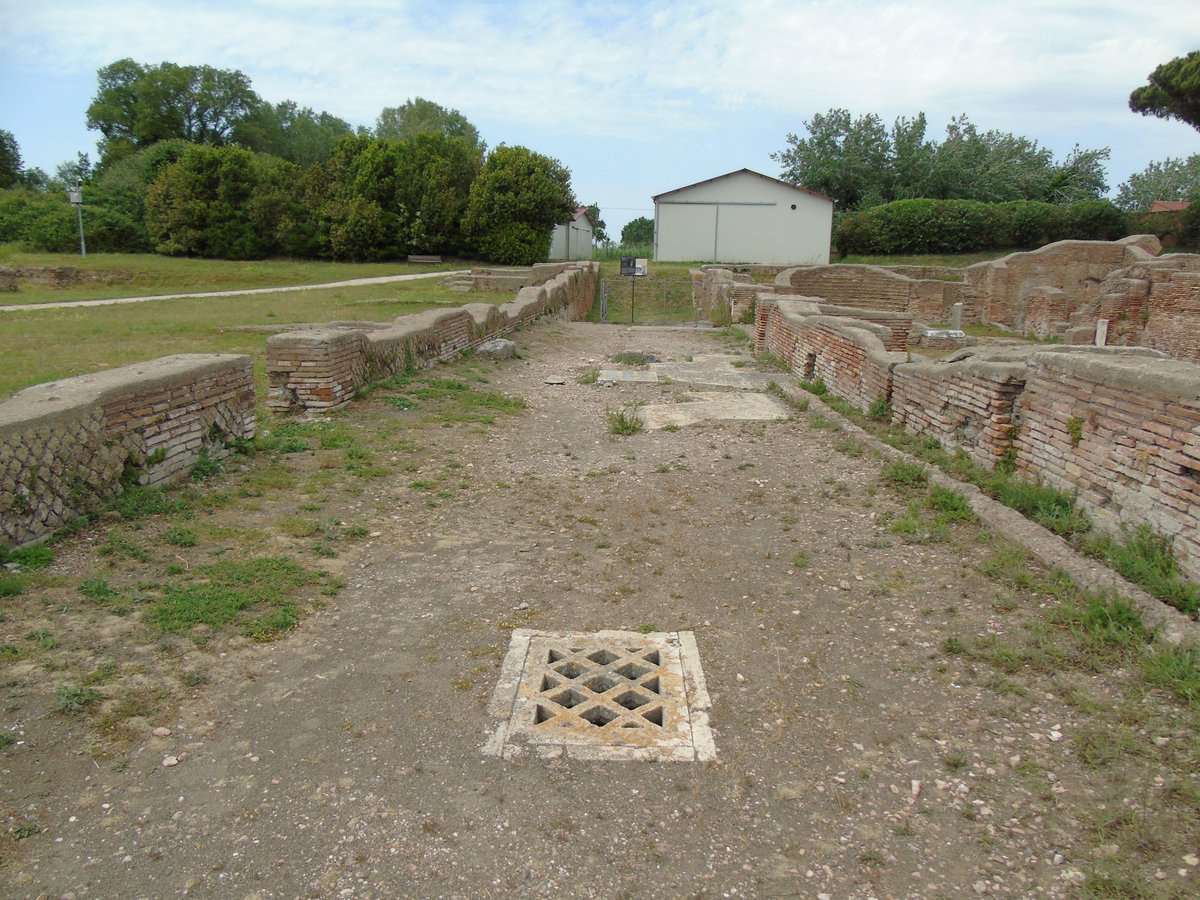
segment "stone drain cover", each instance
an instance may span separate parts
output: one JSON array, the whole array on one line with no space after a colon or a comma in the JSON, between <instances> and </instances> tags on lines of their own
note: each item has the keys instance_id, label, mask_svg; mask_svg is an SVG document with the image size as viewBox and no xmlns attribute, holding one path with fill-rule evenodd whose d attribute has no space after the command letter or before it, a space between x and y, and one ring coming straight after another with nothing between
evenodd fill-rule
<instances>
[{"instance_id":1,"label":"stone drain cover","mask_svg":"<svg viewBox=\"0 0 1200 900\"><path fill-rule=\"evenodd\" d=\"M550 633L517 628L513 635L488 712L498 721L483 753L512 759L529 749L544 757L561 756L597 760L662 760L701 761L715 759L716 751L707 719L711 705L692 632L662 632L649 634L621 631Z\"/></svg>"}]
</instances>

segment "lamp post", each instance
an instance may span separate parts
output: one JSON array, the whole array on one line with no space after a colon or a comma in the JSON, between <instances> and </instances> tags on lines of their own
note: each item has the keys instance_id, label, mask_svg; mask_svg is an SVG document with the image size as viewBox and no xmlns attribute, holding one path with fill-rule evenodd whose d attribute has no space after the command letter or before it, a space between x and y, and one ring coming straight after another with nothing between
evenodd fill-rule
<instances>
[{"instance_id":1,"label":"lamp post","mask_svg":"<svg viewBox=\"0 0 1200 900\"><path fill-rule=\"evenodd\" d=\"M82 183L81 178L77 178L77 182L74 188L68 188L68 200L76 208L79 233L81 256L86 256L86 250L82 219L82 207L83 203L82 192Z\"/></svg>"}]
</instances>

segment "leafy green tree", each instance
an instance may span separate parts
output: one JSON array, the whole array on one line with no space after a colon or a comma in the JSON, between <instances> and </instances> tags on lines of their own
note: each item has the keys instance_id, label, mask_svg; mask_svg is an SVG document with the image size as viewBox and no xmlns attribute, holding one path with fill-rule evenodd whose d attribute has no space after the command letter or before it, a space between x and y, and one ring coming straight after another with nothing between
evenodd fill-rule
<instances>
[{"instance_id":1,"label":"leafy green tree","mask_svg":"<svg viewBox=\"0 0 1200 900\"><path fill-rule=\"evenodd\" d=\"M85 182L89 179L92 169L89 155L84 152L78 152L75 159L62 162L56 167L54 180L62 185L73 186L78 182Z\"/></svg>"},{"instance_id":2,"label":"leafy green tree","mask_svg":"<svg viewBox=\"0 0 1200 900\"><path fill-rule=\"evenodd\" d=\"M1130 110L1138 113L1166 119L1176 119L1200 130L1200 49L1158 66L1148 77L1148 83L1134 90L1129 97Z\"/></svg>"},{"instance_id":3,"label":"leafy green tree","mask_svg":"<svg viewBox=\"0 0 1200 900\"><path fill-rule=\"evenodd\" d=\"M486 144L482 141L477 129L457 109L447 109L432 101L418 97L406 101L401 107L385 107L376 120L375 136L381 139L394 140L407 140L418 134L431 133L459 138L478 150L481 155L486 151Z\"/></svg>"},{"instance_id":4,"label":"leafy green tree","mask_svg":"<svg viewBox=\"0 0 1200 900\"><path fill-rule=\"evenodd\" d=\"M209 66L181 66L168 62L146 67L127 57L98 70L98 90L87 110L87 127L101 132L102 167L134 150L166 139L179 138L192 142L220 145L228 142L239 122L261 103L244 74L238 71L217 69Z\"/></svg>"},{"instance_id":5,"label":"leafy green tree","mask_svg":"<svg viewBox=\"0 0 1200 900\"><path fill-rule=\"evenodd\" d=\"M0 129L0 189L7 189L22 184L23 162L18 144L13 134L9 131Z\"/></svg>"},{"instance_id":6,"label":"leafy green tree","mask_svg":"<svg viewBox=\"0 0 1200 900\"><path fill-rule=\"evenodd\" d=\"M787 136L788 149L770 155L782 165L784 180L831 196L841 209L849 209L880 204L889 199L888 183L890 179L888 168L890 149L887 129L875 113L854 119L847 109L832 109L823 115L818 113L804 123L807 135L804 139L792 133Z\"/></svg>"},{"instance_id":7,"label":"leafy green tree","mask_svg":"<svg viewBox=\"0 0 1200 900\"><path fill-rule=\"evenodd\" d=\"M605 243L611 240L606 231L606 224L600 217L600 210L599 205L594 203L587 206L587 216L589 223L592 227L594 241L598 243Z\"/></svg>"},{"instance_id":8,"label":"leafy green tree","mask_svg":"<svg viewBox=\"0 0 1200 900\"><path fill-rule=\"evenodd\" d=\"M570 172L559 162L521 146L510 147L502 145L489 154L480 174L472 186L464 221L464 230L479 254L485 259L501 264L526 265L545 260L549 252L552 231L555 224L565 221L578 206L570 184Z\"/></svg>"},{"instance_id":9,"label":"leafy green tree","mask_svg":"<svg viewBox=\"0 0 1200 900\"><path fill-rule=\"evenodd\" d=\"M877 115L853 118L847 110L835 109L806 122L807 137L788 136L789 148L771 156L783 164L783 179L832 196L843 210L863 209L900 199L960 199L995 202L1030 200L1064 203L1097 198L1107 189L1103 162L1110 156L1107 148L1092 150L1077 148L1061 163L1056 162L1051 151L1026 138L995 130L981 132L963 115L951 120L941 144L926 139L926 121L923 113L912 119L898 117L889 133Z\"/></svg>"},{"instance_id":10,"label":"leafy green tree","mask_svg":"<svg viewBox=\"0 0 1200 900\"><path fill-rule=\"evenodd\" d=\"M622 229L620 244L624 247L636 247L645 246L654 242L654 220L644 216L640 216L628 222Z\"/></svg>"},{"instance_id":11,"label":"leafy green tree","mask_svg":"<svg viewBox=\"0 0 1200 900\"><path fill-rule=\"evenodd\" d=\"M291 199L291 185L298 173L295 166L280 159L232 147L193 146L177 161L163 167L146 194L146 227L158 253L233 259L252 259L266 256L277 248L276 229Z\"/></svg>"},{"instance_id":12,"label":"leafy green tree","mask_svg":"<svg viewBox=\"0 0 1200 900\"><path fill-rule=\"evenodd\" d=\"M1140 172L1131 174L1127 180L1118 187L1116 205L1127 212L1146 212L1155 200L1172 200L1176 201L1191 200L1200 203L1200 154L1194 154L1186 159L1168 158L1161 162L1151 162Z\"/></svg>"},{"instance_id":13,"label":"leafy green tree","mask_svg":"<svg viewBox=\"0 0 1200 900\"><path fill-rule=\"evenodd\" d=\"M234 126L233 136L236 143L257 152L273 154L301 166L306 166L327 161L340 138L353 134L353 129L347 122L324 111L317 113L307 107L300 107L293 101L287 100L276 104L261 102Z\"/></svg>"}]
</instances>

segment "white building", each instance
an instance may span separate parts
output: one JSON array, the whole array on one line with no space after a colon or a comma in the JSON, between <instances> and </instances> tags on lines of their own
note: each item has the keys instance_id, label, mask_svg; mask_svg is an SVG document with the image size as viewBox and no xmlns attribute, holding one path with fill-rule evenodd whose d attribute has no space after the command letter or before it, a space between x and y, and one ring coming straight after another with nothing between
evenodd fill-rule
<instances>
[{"instance_id":1,"label":"white building","mask_svg":"<svg viewBox=\"0 0 1200 900\"><path fill-rule=\"evenodd\" d=\"M593 229L588 217L588 208L582 205L574 213L571 221L555 226L553 231L549 256L549 260L588 260L592 259L593 241Z\"/></svg>"},{"instance_id":2,"label":"white building","mask_svg":"<svg viewBox=\"0 0 1200 900\"><path fill-rule=\"evenodd\" d=\"M655 196L655 261L701 261L779 265L828 264L834 203L831 198L746 169L740 170Z\"/></svg>"}]
</instances>

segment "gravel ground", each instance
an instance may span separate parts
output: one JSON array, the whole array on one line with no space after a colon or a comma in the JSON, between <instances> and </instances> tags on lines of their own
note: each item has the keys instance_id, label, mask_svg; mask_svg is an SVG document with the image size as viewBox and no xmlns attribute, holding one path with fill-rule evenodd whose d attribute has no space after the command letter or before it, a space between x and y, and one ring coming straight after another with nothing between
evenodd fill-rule
<instances>
[{"instance_id":1,"label":"gravel ground","mask_svg":"<svg viewBox=\"0 0 1200 900\"><path fill-rule=\"evenodd\" d=\"M1065 663L1061 671L992 665L946 650L948 639L981 646L1024 641L1044 628L1049 598L999 585L977 568L1005 545L979 524L954 524L944 541L906 541L888 527L909 502L880 481L881 461L815 407L773 422L711 422L624 437L610 435L605 412L631 402L687 402L685 385L586 385L575 380L620 350L641 350L672 361L717 351L748 361L744 346L701 332L558 324L520 334L524 358L500 364L491 387L526 399L530 409L485 429L459 423L421 433L471 488L439 504L414 501L408 475L378 479L356 500L373 535L340 558L346 589L284 640L231 647L158 735L143 734L119 772L78 752L83 736L51 715L26 722L26 743L0 756L4 804L36 816L42 830L11 845L0 879L5 896L132 897L563 897L721 896L852 897L1074 896L1089 878L1131 879L1145 895L1186 896L1196 889L1195 716L1154 691L1129 699L1119 674ZM513 627L558 631L648 628L694 632L710 694L717 759L708 763L498 759L480 753L492 723L485 710ZM1090 753L1117 731L1134 743L1098 764ZM383 407L364 400L349 415L368 423Z\"/></svg>"}]
</instances>

